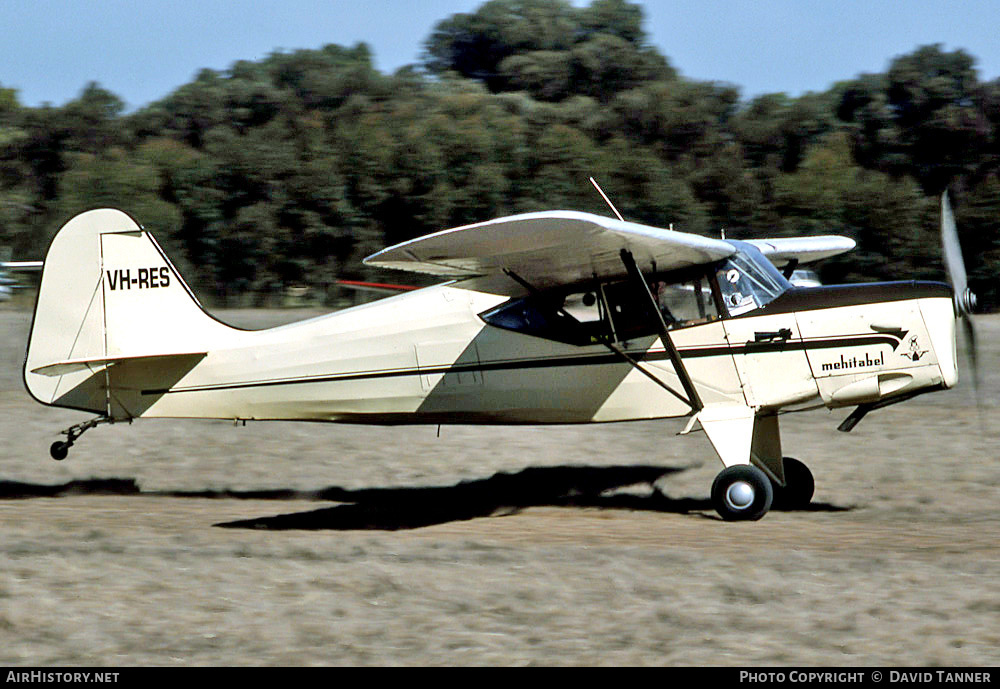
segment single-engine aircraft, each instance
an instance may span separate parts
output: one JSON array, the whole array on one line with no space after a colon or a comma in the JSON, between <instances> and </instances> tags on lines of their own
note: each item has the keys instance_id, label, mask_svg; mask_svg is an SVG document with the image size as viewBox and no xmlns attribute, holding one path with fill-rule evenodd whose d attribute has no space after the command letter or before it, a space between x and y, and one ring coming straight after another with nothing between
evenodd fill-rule
<instances>
[{"instance_id":1,"label":"single-engine aircraft","mask_svg":"<svg viewBox=\"0 0 1000 689\"><path fill-rule=\"evenodd\" d=\"M916 281L796 288L787 279L796 266L851 250L853 239L831 236L739 241L705 237L582 212L560 211L526 213L442 231L387 248L365 259L367 265L431 274L447 282L308 320L260 331L244 331L221 323L206 312L152 235L121 210L101 209L80 213L59 230L46 255L24 366L25 387L39 403L96 413L97 417L67 429L49 452L61 460L82 433L98 424L166 417L246 420L301 420L375 424L563 424L688 417L685 434L700 424L724 466L711 487L712 504L725 520L759 520L775 502L791 507L808 505L815 489L812 474L802 462L783 456L778 413L821 407L855 407L840 428L848 431L869 411L957 384L956 321L972 310L950 210L942 198L945 254L954 285Z\"/></svg>"}]
</instances>

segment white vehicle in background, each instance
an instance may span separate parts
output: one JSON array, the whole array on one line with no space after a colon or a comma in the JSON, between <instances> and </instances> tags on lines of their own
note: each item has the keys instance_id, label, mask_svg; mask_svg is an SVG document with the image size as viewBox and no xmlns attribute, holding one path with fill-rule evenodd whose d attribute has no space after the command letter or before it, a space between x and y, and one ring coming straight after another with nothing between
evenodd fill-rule
<instances>
[{"instance_id":1,"label":"white vehicle in background","mask_svg":"<svg viewBox=\"0 0 1000 689\"><path fill-rule=\"evenodd\" d=\"M788 278L789 282L796 287L820 287L822 283L817 272L811 269L803 269L799 268L794 270Z\"/></svg>"}]
</instances>

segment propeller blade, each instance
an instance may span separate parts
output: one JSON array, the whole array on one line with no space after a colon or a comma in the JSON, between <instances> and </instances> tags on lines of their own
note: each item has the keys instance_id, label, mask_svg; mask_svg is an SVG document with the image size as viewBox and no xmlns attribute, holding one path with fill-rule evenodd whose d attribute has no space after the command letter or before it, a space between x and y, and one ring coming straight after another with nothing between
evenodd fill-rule
<instances>
[{"instance_id":1,"label":"propeller blade","mask_svg":"<svg viewBox=\"0 0 1000 689\"><path fill-rule=\"evenodd\" d=\"M979 395L979 384L980 380L979 373L977 347L977 340L975 330L971 318L967 315L962 320L966 338L966 352L969 359L972 381L976 399L978 404L980 402Z\"/></svg>"},{"instance_id":2,"label":"propeller blade","mask_svg":"<svg viewBox=\"0 0 1000 689\"><path fill-rule=\"evenodd\" d=\"M975 296L968 287L967 274L958 237L957 228L946 190L941 197L941 232L944 261L950 283L953 289L956 310L962 323L965 334L965 350L969 361L974 392L977 403L981 410L979 369L978 363L977 339L971 315L976 303Z\"/></svg>"},{"instance_id":3,"label":"propeller blade","mask_svg":"<svg viewBox=\"0 0 1000 689\"><path fill-rule=\"evenodd\" d=\"M944 261L949 280L953 288L955 302L958 311L963 315L968 315L973 304L968 287L967 275L959 241L954 217L948 197L947 192L943 192L941 200L941 235Z\"/></svg>"}]
</instances>

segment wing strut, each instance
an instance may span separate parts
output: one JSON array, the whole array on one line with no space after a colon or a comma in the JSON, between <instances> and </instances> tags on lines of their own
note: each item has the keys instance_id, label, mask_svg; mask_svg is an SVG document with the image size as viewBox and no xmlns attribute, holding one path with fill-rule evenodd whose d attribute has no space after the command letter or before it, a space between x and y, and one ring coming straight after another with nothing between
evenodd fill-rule
<instances>
[{"instance_id":1,"label":"wing strut","mask_svg":"<svg viewBox=\"0 0 1000 689\"><path fill-rule=\"evenodd\" d=\"M623 248L620 253L621 259L630 278L645 296L647 309L653 314L654 323L657 327L660 338L678 376L687 396L684 400L692 409L692 413L698 413L703 409L704 405L694 386L691 378L669 334L666 324L648 285L632 255L628 250Z\"/></svg>"}]
</instances>

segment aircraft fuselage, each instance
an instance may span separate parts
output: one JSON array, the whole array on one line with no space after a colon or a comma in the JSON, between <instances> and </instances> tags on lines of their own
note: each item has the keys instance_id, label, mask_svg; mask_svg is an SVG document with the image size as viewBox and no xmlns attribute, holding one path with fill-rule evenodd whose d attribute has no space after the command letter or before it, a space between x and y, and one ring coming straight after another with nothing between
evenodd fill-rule
<instances>
[{"instance_id":1,"label":"aircraft fuselage","mask_svg":"<svg viewBox=\"0 0 1000 689\"><path fill-rule=\"evenodd\" d=\"M599 343L578 346L487 325L479 316L507 298L448 286L438 286L270 330L238 332L197 360L120 362L74 386L69 405L104 413L107 398L114 418L155 417L310 420L386 424L409 423L588 423L685 416L691 407ZM823 404L832 408L870 402L928 387L955 384L954 325L950 288L933 283L896 283L790 290L755 315L746 315L670 330L670 334L705 404L743 403L757 410ZM647 336L619 342L624 351L661 382L680 390L679 378L658 337Z\"/></svg>"}]
</instances>

